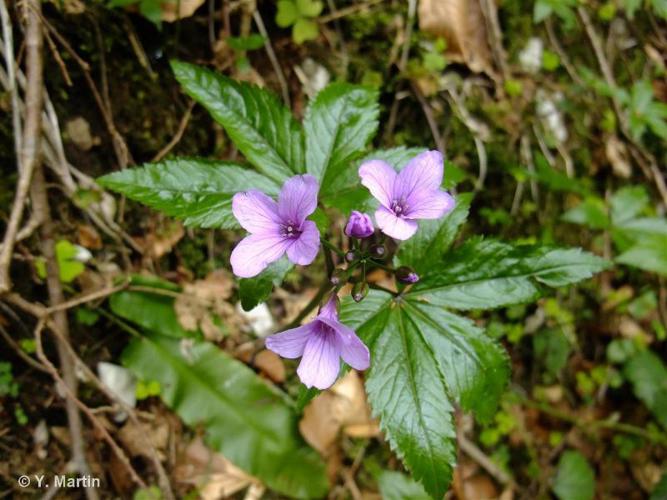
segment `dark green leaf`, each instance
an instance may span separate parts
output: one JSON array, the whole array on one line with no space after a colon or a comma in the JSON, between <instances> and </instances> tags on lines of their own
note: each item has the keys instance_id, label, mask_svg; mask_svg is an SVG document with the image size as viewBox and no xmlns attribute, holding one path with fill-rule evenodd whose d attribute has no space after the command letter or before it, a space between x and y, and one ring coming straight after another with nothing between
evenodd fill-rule
<instances>
[{"instance_id":1,"label":"dark green leaf","mask_svg":"<svg viewBox=\"0 0 667 500\"><path fill-rule=\"evenodd\" d=\"M278 185L266 177L258 173L231 163L199 159L178 158L111 173L98 179L98 183L104 187L123 194L132 199L143 203L168 215L183 219L186 224L202 227L237 228L238 224L231 211L231 199L236 192L251 189L258 189L270 195L276 195L279 189Z\"/></svg>"},{"instance_id":2,"label":"dark green leaf","mask_svg":"<svg viewBox=\"0 0 667 500\"><path fill-rule=\"evenodd\" d=\"M667 499L667 473L663 473L662 477L658 483L654 488L652 492L649 500L663 500Z\"/></svg>"},{"instance_id":3,"label":"dark green leaf","mask_svg":"<svg viewBox=\"0 0 667 500\"><path fill-rule=\"evenodd\" d=\"M383 471L378 478L378 486L383 500L431 500L431 497L425 492L423 487L409 477L401 473L393 471Z\"/></svg>"},{"instance_id":4,"label":"dark green leaf","mask_svg":"<svg viewBox=\"0 0 667 500\"><path fill-rule=\"evenodd\" d=\"M584 456L577 451L570 450L563 453L559 461L557 472L554 481L553 490L556 496L561 500L592 500L595 493L595 476L593 470Z\"/></svg>"},{"instance_id":5,"label":"dark green leaf","mask_svg":"<svg viewBox=\"0 0 667 500\"><path fill-rule=\"evenodd\" d=\"M252 309L260 303L268 300L274 287L281 284L285 276L293 266L286 257L283 258L273 263L265 270L257 276L253 278L244 278L239 280L239 294L242 306L244 310L248 311Z\"/></svg>"},{"instance_id":6,"label":"dark green leaf","mask_svg":"<svg viewBox=\"0 0 667 500\"><path fill-rule=\"evenodd\" d=\"M284 396L261 379L250 369L208 342L192 341L185 345L177 339L152 334L143 338L133 340L122 355L123 363L141 379L160 382L162 399L190 426L201 426L206 432L206 440L209 445L245 471L257 477L270 488L285 495L301 498L324 497L328 489L324 466L320 457L302 441L298 433L296 415Z\"/></svg>"},{"instance_id":7,"label":"dark green leaf","mask_svg":"<svg viewBox=\"0 0 667 500\"><path fill-rule=\"evenodd\" d=\"M425 274L409 293L430 303L456 309L489 309L533 300L541 295L540 283L554 288L581 281L606 268L608 264L605 260L577 249L561 249L548 247L516 246L491 240L471 239L460 247L446 254L440 266Z\"/></svg>"},{"instance_id":8,"label":"dark green leaf","mask_svg":"<svg viewBox=\"0 0 667 500\"><path fill-rule=\"evenodd\" d=\"M423 220L419 222L419 231L411 238L401 244L397 255L400 265L410 266L419 274L423 274L441 262L443 253L447 251L453 243L460 228L467 218L472 197L471 193L467 193L456 196L456 208L439 220Z\"/></svg>"},{"instance_id":9,"label":"dark green leaf","mask_svg":"<svg viewBox=\"0 0 667 500\"><path fill-rule=\"evenodd\" d=\"M431 305L412 300L397 301L387 293L372 291L360 304L345 300L341 313L341 321L355 329L371 351L372 365L366 377L366 386L371 406L392 447L403 460L406 466L434 498L441 498L449 484L456 457L455 432L452 416L454 403L473 410L482 419L490 417L505 386L508 374L507 358L503 351L468 320Z\"/></svg>"},{"instance_id":10,"label":"dark green leaf","mask_svg":"<svg viewBox=\"0 0 667 500\"><path fill-rule=\"evenodd\" d=\"M635 395L640 399L653 414L658 422L667 430L667 368L662 360L655 354L649 350L643 350L631 358L626 364L624 368L624 373L627 379L632 383Z\"/></svg>"},{"instance_id":11,"label":"dark green leaf","mask_svg":"<svg viewBox=\"0 0 667 500\"><path fill-rule=\"evenodd\" d=\"M211 114L225 129L230 138L247 159L258 170L279 183L296 173L301 173L305 170L303 136L301 128L290 112L279 100L276 96L253 85L236 81L201 67L177 61L172 61L172 68L177 79L190 96L205 107Z\"/></svg>"},{"instance_id":12,"label":"dark green leaf","mask_svg":"<svg viewBox=\"0 0 667 500\"><path fill-rule=\"evenodd\" d=\"M307 171L318 179L321 185L321 196L337 196L339 188L345 186L343 182L349 179L349 170L355 167L354 161L364 153L366 146L376 132L378 125L378 92L370 88L343 83L334 83L324 89L309 103L304 120L304 127L306 138L306 159Z\"/></svg>"}]
</instances>

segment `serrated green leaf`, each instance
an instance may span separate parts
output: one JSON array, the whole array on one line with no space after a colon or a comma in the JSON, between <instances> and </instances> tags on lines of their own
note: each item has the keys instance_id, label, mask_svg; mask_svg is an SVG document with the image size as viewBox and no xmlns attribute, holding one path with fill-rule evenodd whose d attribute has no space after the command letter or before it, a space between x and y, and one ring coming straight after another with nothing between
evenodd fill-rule
<instances>
[{"instance_id":1,"label":"serrated green leaf","mask_svg":"<svg viewBox=\"0 0 667 500\"><path fill-rule=\"evenodd\" d=\"M315 17L319 16L322 11L324 6L322 2L318 0L296 0L296 5L299 12L302 16L311 17Z\"/></svg>"},{"instance_id":2,"label":"serrated green leaf","mask_svg":"<svg viewBox=\"0 0 667 500\"><path fill-rule=\"evenodd\" d=\"M302 17L297 20L292 29L292 36L297 45L307 41L316 39L319 33L319 28L316 22Z\"/></svg>"},{"instance_id":3,"label":"serrated green leaf","mask_svg":"<svg viewBox=\"0 0 667 500\"><path fill-rule=\"evenodd\" d=\"M604 229L609 227L609 219L604 201L596 197L591 197L586 199L578 205L567 211L561 216L562 220L570 223L584 225L594 229Z\"/></svg>"},{"instance_id":4,"label":"serrated green leaf","mask_svg":"<svg viewBox=\"0 0 667 500\"><path fill-rule=\"evenodd\" d=\"M285 495L301 498L323 497L328 489L324 465L320 457L302 441L298 433L296 415L283 395L263 381L248 367L232 358L212 344L204 341L194 341L184 346L179 340L155 334L131 341L122 356L123 364L143 380L156 380L161 386L160 397L190 426L201 426L206 432L205 438L209 446L218 451L240 468L259 479L270 488Z\"/></svg>"},{"instance_id":5,"label":"serrated green leaf","mask_svg":"<svg viewBox=\"0 0 667 500\"><path fill-rule=\"evenodd\" d=\"M172 61L171 64L176 78L183 87L186 93L206 108L217 122L223 126L230 138L247 159L256 169L280 184L287 178L305 170L303 136L301 127L289 111L274 94L253 85L236 81L202 67L178 61Z\"/></svg>"},{"instance_id":6,"label":"serrated green leaf","mask_svg":"<svg viewBox=\"0 0 667 500\"><path fill-rule=\"evenodd\" d=\"M559 461L556 476L554 480L553 490L555 495L561 500L592 500L595 493L595 476L593 470L584 456L577 451L570 450L563 453Z\"/></svg>"},{"instance_id":7,"label":"serrated green leaf","mask_svg":"<svg viewBox=\"0 0 667 500\"><path fill-rule=\"evenodd\" d=\"M294 1L290 0L279 0L277 4L276 23L279 27L285 28L290 26L294 24L300 16L296 5Z\"/></svg>"},{"instance_id":8,"label":"serrated green leaf","mask_svg":"<svg viewBox=\"0 0 667 500\"><path fill-rule=\"evenodd\" d=\"M410 239L402 243L397 254L400 265L411 266L418 274L422 274L437 265L441 260L443 255L453 243L460 228L467 218L472 197L471 193L467 193L456 196L456 205L454 209L442 218L437 220L423 220L419 222L419 231Z\"/></svg>"},{"instance_id":9,"label":"serrated green leaf","mask_svg":"<svg viewBox=\"0 0 667 500\"><path fill-rule=\"evenodd\" d=\"M611 217L613 225L618 225L635 218L643 212L648 206L650 202L649 196L643 186L629 186L620 189L614 193L610 200L611 208Z\"/></svg>"},{"instance_id":10,"label":"serrated green leaf","mask_svg":"<svg viewBox=\"0 0 667 500\"><path fill-rule=\"evenodd\" d=\"M324 89L310 102L306 111L303 124L306 138L306 157L307 171L320 181L322 198L338 196L339 188L345 186L344 182L355 176L356 172L347 172L355 167L354 161L363 154L367 145L377 131L378 123L378 91L369 88L343 83L334 83Z\"/></svg>"},{"instance_id":11,"label":"serrated green leaf","mask_svg":"<svg viewBox=\"0 0 667 500\"><path fill-rule=\"evenodd\" d=\"M294 267L287 258L283 258L273 263L259 275L253 278L244 278L239 280L239 294L242 306L244 310L248 311L252 309L260 303L268 300L274 287L280 285L284 279L285 275Z\"/></svg>"},{"instance_id":12,"label":"serrated green leaf","mask_svg":"<svg viewBox=\"0 0 667 500\"><path fill-rule=\"evenodd\" d=\"M383 292L372 291L360 304L345 300L341 312L341 321L355 329L371 351L372 366L366 376L366 388L371 406L392 447L433 498L442 498L449 484L456 457L455 431L451 414L455 403L475 412L478 417L485 419L491 417L508 377L507 357L499 346L469 321L439 308L413 300L398 300Z\"/></svg>"},{"instance_id":13,"label":"serrated green leaf","mask_svg":"<svg viewBox=\"0 0 667 500\"><path fill-rule=\"evenodd\" d=\"M608 267L609 263L603 259L577 249L563 249L547 247L515 246L493 240L471 239L461 246L445 255L440 267L424 274L421 280L407 294L418 297L426 302L455 309L487 309L531 301L540 296L542 291L540 284L555 287L563 286L581 281Z\"/></svg>"},{"instance_id":14,"label":"serrated green leaf","mask_svg":"<svg viewBox=\"0 0 667 500\"><path fill-rule=\"evenodd\" d=\"M626 364L624 368L625 377L632 383L634 392L638 399L640 399L653 414L658 422L667 430L667 368L662 360L650 350L646 349L641 351L630 359Z\"/></svg>"},{"instance_id":15,"label":"serrated green leaf","mask_svg":"<svg viewBox=\"0 0 667 500\"><path fill-rule=\"evenodd\" d=\"M227 162L188 158L175 158L137 168L127 169L112 173L96 180L101 186L123 194L129 198L143 203L168 215L182 219L186 225L231 229L240 227L231 210L231 199L235 193L249 189L258 189L270 195L277 195L279 187L275 182L263 175L246 168Z\"/></svg>"},{"instance_id":16,"label":"serrated green leaf","mask_svg":"<svg viewBox=\"0 0 667 500\"><path fill-rule=\"evenodd\" d=\"M426 493L421 485L404 474L393 471L384 471L379 475L378 482L379 489L383 500L431 500L431 497Z\"/></svg>"}]
</instances>

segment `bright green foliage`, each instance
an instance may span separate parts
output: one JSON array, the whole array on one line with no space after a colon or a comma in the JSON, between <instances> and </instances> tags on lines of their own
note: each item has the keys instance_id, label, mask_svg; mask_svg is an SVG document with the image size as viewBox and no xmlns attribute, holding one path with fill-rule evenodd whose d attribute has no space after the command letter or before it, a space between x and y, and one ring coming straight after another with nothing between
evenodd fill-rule
<instances>
[{"instance_id":1,"label":"bright green foliage","mask_svg":"<svg viewBox=\"0 0 667 500\"><path fill-rule=\"evenodd\" d=\"M310 102L305 114L303 125L306 137L306 159L307 171L320 181L322 198L336 196L339 188L345 185L340 183L356 176L356 170L349 173L345 171L363 154L368 143L377 131L379 110L377 102L378 96L377 91L369 88L342 83L335 83L326 87Z\"/></svg>"},{"instance_id":2,"label":"bright green foliage","mask_svg":"<svg viewBox=\"0 0 667 500\"><path fill-rule=\"evenodd\" d=\"M569 210L562 216L563 220L577 224L585 225L594 229L610 229L615 244L620 253L616 260L621 263L649 271L667 275L667 219L663 217L648 217L644 215L649 209L650 199L643 186L628 186L619 190L611 197L609 210L602 199L594 197L587 198L579 205Z\"/></svg>"},{"instance_id":3,"label":"bright green foliage","mask_svg":"<svg viewBox=\"0 0 667 500\"><path fill-rule=\"evenodd\" d=\"M553 13L563 21L566 28L571 29L576 23L576 16L573 9L577 6L579 0L536 0L533 12L533 19L535 23L539 23L550 17Z\"/></svg>"},{"instance_id":4,"label":"bright green foliage","mask_svg":"<svg viewBox=\"0 0 667 500\"><path fill-rule=\"evenodd\" d=\"M56 254L56 260L58 264L59 274L60 281L64 283L70 283L85 270L85 266L81 261L77 260L80 250L73 244L66 240L59 240L56 244L55 248ZM47 277L46 262L42 257L35 261L35 265L38 276L43 279Z\"/></svg>"},{"instance_id":5,"label":"bright green foliage","mask_svg":"<svg viewBox=\"0 0 667 500\"><path fill-rule=\"evenodd\" d=\"M556 287L563 286L581 281L606 268L608 264L605 260L577 249L562 249L546 247L514 246L496 241L475 238L469 240L457 249L446 254L439 269L426 273L410 293L430 303L455 309L485 309L532 301L541 295L541 285Z\"/></svg>"},{"instance_id":6,"label":"bright green foliage","mask_svg":"<svg viewBox=\"0 0 667 500\"><path fill-rule=\"evenodd\" d=\"M4 362L0 362L0 397L7 397L5 396L15 397L18 395L19 387L15 381L12 372L12 367L11 363L2 361Z\"/></svg>"},{"instance_id":7,"label":"bright green foliage","mask_svg":"<svg viewBox=\"0 0 667 500\"><path fill-rule=\"evenodd\" d=\"M587 460L580 452L569 450L564 452L559 461L556 475L554 479L553 488L554 494L561 500L592 500L595 493L595 475L593 470Z\"/></svg>"},{"instance_id":8,"label":"bright green foliage","mask_svg":"<svg viewBox=\"0 0 667 500\"><path fill-rule=\"evenodd\" d=\"M621 2L624 7L629 18L632 20L637 10L641 8L642 4L652 7L652 8L656 14L664 19L667 19L667 0L621 0Z\"/></svg>"},{"instance_id":9,"label":"bright green foliage","mask_svg":"<svg viewBox=\"0 0 667 500\"><path fill-rule=\"evenodd\" d=\"M328 487L323 464L319 456L302 441L297 431L297 417L286 396L265 382L246 366L230 357L211 343L184 337L185 333L180 327L174 315L172 298L156 294L132 292L121 292L112 296L111 302L113 313L140 325L148 331L131 342L122 355L123 362L139 379L152 382L146 387L146 397L158 392L162 398L189 426L202 426L206 431L206 440L209 446L221 452L235 464L260 479L273 490L293 497L308 498L324 496ZM151 389L151 383L160 390Z\"/></svg>"},{"instance_id":10,"label":"bright green foliage","mask_svg":"<svg viewBox=\"0 0 667 500\"><path fill-rule=\"evenodd\" d=\"M112 8L125 7L131 5L137 5L140 13L159 28L162 23L162 5L164 4L179 1L177 0L110 0L108 6Z\"/></svg>"},{"instance_id":11,"label":"bright green foliage","mask_svg":"<svg viewBox=\"0 0 667 500\"><path fill-rule=\"evenodd\" d=\"M137 168L123 170L109 174L98 179L99 184L169 215L180 218L188 225L229 229L240 227L231 212L231 200L235 193L249 189L258 189L275 196L280 188L275 182L261 174L233 163L190 158L175 158Z\"/></svg>"},{"instance_id":12,"label":"bright green foliage","mask_svg":"<svg viewBox=\"0 0 667 500\"><path fill-rule=\"evenodd\" d=\"M319 29L315 20L321 13L323 9L323 3L318 0L279 0L276 18L276 24L281 27L286 28L292 26L292 37L297 44L316 39L319 33Z\"/></svg>"},{"instance_id":13,"label":"bright green foliage","mask_svg":"<svg viewBox=\"0 0 667 500\"><path fill-rule=\"evenodd\" d=\"M253 278L245 278L239 280L239 294L242 306L244 310L248 311L252 309L260 303L267 301L274 287L283 282L285 276L294 266L284 257L269 266L265 271Z\"/></svg>"},{"instance_id":14,"label":"bright green foliage","mask_svg":"<svg viewBox=\"0 0 667 500\"><path fill-rule=\"evenodd\" d=\"M278 99L274 94L253 85L238 82L202 67L178 61L172 61L172 68L177 79L187 93L208 110L216 121L222 125L232 141L245 157L256 169L277 182L281 183L288 177L305 170L303 147L303 137L301 128L290 112Z\"/></svg>"},{"instance_id":15,"label":"bright green foliage","mask_svg":"<svg viewBox=\"0 0 667 500\"><path fill-rule=\"evenodd\" d=\"M655 354L648 350L643 350L629 359L624 368L625 377L632 383L635 395L649 408L659 423L667 430L667 368L662 360Z\"/></svg>"},{"instance_id":16,"label":"bright green foliage","mask_svg":"<svg viewBox=\"0 0 667 500\"><path fill-rule=\"evenodd\" d=\"M421 485L402 473L393 471L383 471L378 478L378 485L383 500L430 500L431 497L426 493Z\"/></svg>"}]
</instances>

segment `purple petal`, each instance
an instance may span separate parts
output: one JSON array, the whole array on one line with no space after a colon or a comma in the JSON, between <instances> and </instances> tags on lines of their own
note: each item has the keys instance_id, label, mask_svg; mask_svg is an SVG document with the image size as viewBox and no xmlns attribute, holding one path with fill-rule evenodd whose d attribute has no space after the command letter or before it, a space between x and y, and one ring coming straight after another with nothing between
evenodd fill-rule
<instances>
[{"instance_id":1,"label":"purple petal","mask_svg":"<svg viewBox=\"0 0 667 500\"><path fill-rule=\"evenodd\" d=\"M443 157L441 153L437 151L427 151L416 156L399 172L397 180L394 190L394 198L404 198L410 207L414 202L413 197L419 197L426 193L432 192L440 189L443 177Z\"/></svg>"},{"instance_id":2,"label":"purple petal","mask_svg":"<svg viewBox=\"0 0 667 500\"><path fill-rule=\"evenodd\" d=\"M249 190L251 191L237 193L233 196L232 203L232 212L242 227L251 233L274 232L278 226L280 220L278 216L277 203L265 194L257 190Z\"/></svg>"},{"instance_id":3,"label":"purple petal","mask_svg":"<svg viewBox=\"0 0 667 500\"><path fill-rule=\"evenodd\" d=\"M320 235L316 225L313 221L305 221L301 227L302 234L296 239L293 239L291 244L287 249L287 254L290 261L299 265L310 265L316 257L319 250L320 240Z\"/></svg>"},{"instance_id":4,"label":"purple petal","mask_svg":"<svg viewBox=\"0 0 667 500\"><path fill-rule=\"evenodd\" d=\"M336 321L338 320L338 314L337 310L338 304L338 298L336 294L332 293L329 299L324 306L321 307L317 317L320 318L324 318Z\"/></svg>"},{"instance_id":5,"label":"purple petal","mask_svg":"<svg viewBox=\"0 0 667 500\"><path fill-rule=\"evenodd\" d=\"M315 211L317 204L317 198L319 187L317 180L312 175L298 175L287 180L283 186L279 195L278 202L278 213L283 222L289 222L298 226L311 214Z\"/></svg>"},{"instance_id":6,"label":"purple petal","mask_svg":"<svg viewBox=\"0 0 667 500\"><path fill-rule=\"evenodd\" d=\"M455 201L453 197L444 191L433 191L429 193L422 193L418 196L412 195L413 200L408 209L405 215L410 218L417 219L437 219L453 209L455 205Z\"/></svg>"},{"instance_id":7,"label":"purple petal","mask_svg":"<svg viewBox=\"0 0 667 500\"><path fill-rule=\"evenodd\" d=\"M259 274L271 263L279 259L285 252L291 240L286 239L277 233L264 233L262 234L251 234L239 242L232 252L230 260L231 262L233 273L237 276L245 278L253 277Z\"/></svg>"},{"instance_id":8,"label":"purple petal","mask_svg":"<svg viewBox=\"0 0 667 500\"><path fill-rule=\"evenodd\" d=\"M381 206L375 213L376 222L381 231L391 237L400 240L406 240L413 236L419 226L415 221L398 217L391 211Z\"/></svg>"},{"instance_id":9,"label":"purple petal","mask_svg":"<svg viewBox=\"0 0 667 500\"><path fill-rule=\"evenodd\" d=\"M267 337L265 342L266 348L274 352L283 358L294 359L303 355L306 343L311 335L315 334L316 330L316 324L312 323L298 327Z\"/></svg>"},{"instance_id":10,"label":"purple petal","mask_svg":"<svg viewBox=\"0 0 667 500\"><path fill-rule=\"evenodd\" d=\"M340 363L339 359L340 355L339 346L335 336L329 333L321 332L317 332L310 336L306 344L303 354L301 362L297 370L297 373L301 381L309 388L314 386L319 389L326 389L332 385L336 380L340 367Z\"/></svg>"},{"instance_id":11,"label":"purple petal","mask_svg":"<svg viewBox=\"0 0 667 500\"><path fill-rule=\"evenodd\" d=\"M374 227L371 219L368 214L353 210L344 229L345 234L350 237L361 238L367 238L374 234Z\"/></svg>"},{"instance_id":12,"label":"purple petal","mask_svg":"<svg viewBox=\"0 0 667 500\"><path fill-rule=\"evenodd\" d=\"M381 160L370 160L363 163L359 169L359 174L363 185L368 188L372 195L384 206L389 208L393 197L394 183L397 175L394 169L388 164Z\"/></svg>"},{"instance_id":13,"label":"purple petal","mask_svg":"<svg viewBox=\"0 0 667 500\"><path fill-rule=\"evenodd\" d=\"M333 329L336 333L341 356L346 363L356 370L364 370L368 368L370 364L370 356L369 351L365 344L361 341L354 331L340 322L324 318L317 318L322 322Z\"/></svg>"}]
</instances>

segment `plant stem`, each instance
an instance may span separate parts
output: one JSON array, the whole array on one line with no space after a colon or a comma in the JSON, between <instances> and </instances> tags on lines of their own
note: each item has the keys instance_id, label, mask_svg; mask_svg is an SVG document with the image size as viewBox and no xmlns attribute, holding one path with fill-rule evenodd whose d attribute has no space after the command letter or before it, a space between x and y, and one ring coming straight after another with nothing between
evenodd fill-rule
<instances>
[{"instance_id":1,"label":"plant stem","mask_svg":"<svg viewBox=\"0 0 667 500\"><path fill-rule=\"evenodd\" d=\"M327 240L323 238L321 238L321 242L325 248L334 252L338 255L343 258L345 257L345 253L340 249Z\"/></svg>"},{"instance_id":2,"label":"plant stem","mask_svg":"<svg viewBox=\"0 0 667 500\"><path fill-rule=\"evenodd\" d=\"M320 288L316 294L306 306L293 321L288 324L282 331L297 327L306 316L319 305L323 297L332 289L332 285L326 281Z\"/></svg>"}]
</instances>

